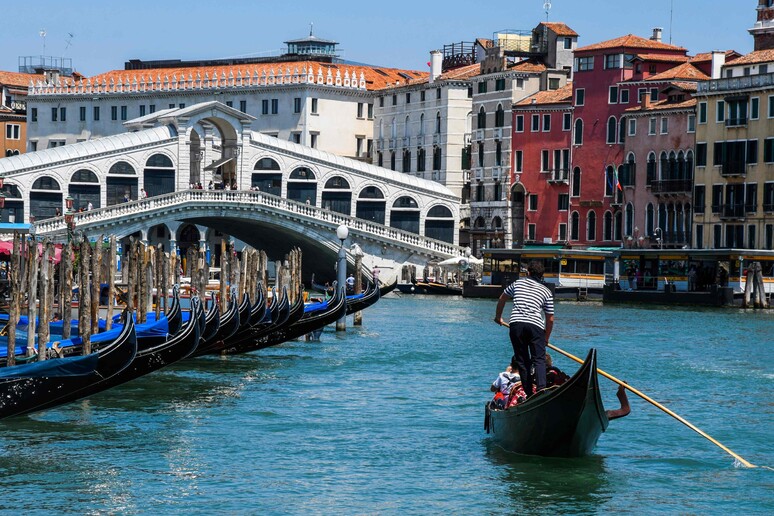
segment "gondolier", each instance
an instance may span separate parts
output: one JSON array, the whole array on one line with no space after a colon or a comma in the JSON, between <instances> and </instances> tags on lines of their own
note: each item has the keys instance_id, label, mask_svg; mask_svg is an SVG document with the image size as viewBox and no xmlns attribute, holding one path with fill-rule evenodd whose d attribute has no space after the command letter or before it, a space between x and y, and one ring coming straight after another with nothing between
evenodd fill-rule
<instances>
[{"instance_id":1,"label":"gondolier","mask_svg":"<svg viewBox=\"0 0 774 516\"><path fill-rule=\"evenodd\" d=\"M545 349L551 333L554 321L553 293L541 283L544 270L542 263L538 261L531 261L527 267L528 277L518 279L507 287L499 298L494 319L497 324L510 326L510 338L524 389L529 397L532 393L532 386L536 384L536 393L546 387ZM513 299L513 306L508 325L501 317L507 299ZM532 370L533 364L535 370L533 379Z\"/></svg>"}]
</instances>

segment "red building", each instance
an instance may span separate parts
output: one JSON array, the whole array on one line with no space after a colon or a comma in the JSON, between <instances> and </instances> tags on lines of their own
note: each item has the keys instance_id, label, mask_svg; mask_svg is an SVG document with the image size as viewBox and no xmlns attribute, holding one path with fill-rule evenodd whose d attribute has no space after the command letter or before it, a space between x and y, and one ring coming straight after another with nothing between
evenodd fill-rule
<instances>
[{"instance_id":1,"label":"red building","mask_svg":"<svg viewBox=\"0 0 774 516\"><path fill-rule=\"evenodd\" d=\"M532 242L544 243L567 242L568 233L569 182L572 118L572 83L557 90L540 91L516 103L513 107L511 170L512 198L514 206L523 206L522 213L513 213L514 226L520 218L523 224L524 242L514 242L515 247Z\"/></svg>"},{"instance_id":2,"label":"red building","mask_svg":"<svg viewBox=\"0 0 774 516\"><path fill-rule=\"evenodd\" d=\"M655 29L651 39L628 35L577 49L575 53L575 69L573 87L572 171L570 177L569 242L573 245L583 246L599 244L619 246L624 237L622 205L623 201L623 189L618 187L619 172L623 171L626 128L621 122L621 117L627 109L637 104L643 95L649 95L652 101L659 101L659 88L621 84L627 81L641 81L672 68L677 64L687 61L686 49L660 42L660 29Z\"/></svg>"}]
</instances>

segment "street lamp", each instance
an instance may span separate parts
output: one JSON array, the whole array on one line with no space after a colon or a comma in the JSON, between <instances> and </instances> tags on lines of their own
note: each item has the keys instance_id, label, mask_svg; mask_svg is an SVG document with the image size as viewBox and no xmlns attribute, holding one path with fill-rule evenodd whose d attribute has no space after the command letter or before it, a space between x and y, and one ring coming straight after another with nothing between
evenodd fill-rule
<instances>
[{"instance_id":1,"label":"street lamp","mask_svg":"<svg viewBox=\"0 0 774 516\"><path fill-rule=\"evenodd\" d=\"M658 231L658 236L656 240L657 240L660 249L663 249L663 233L661 227L657 227L654 229L654 233Z\"/></svg>"},{"instance_id":2,"label":"street lamp","mask_svg":"<svg viewBox=\"0 0 774 516\"><path fill-rule=\"evenodd\" d=\"M73 210L69 209L65 212L64 219L66 224L67 232L67 237L68 243L72 241L73 237L74 229L75 225L74 220L74 215Z\"/></svg>"},{"instance_id":3,"label":"street lamp","mask_svg":"<svg viewBox=\"0 0 774 516\"><path fill-rule=\"evenodd\" d=\"M65 199L66 210L70 212L73 208L74 204L74 200L69 194Z\"/></svg>"},{"instance_id":4,"label":"street lamp","mask_svg":"<svg viewBox=\"0 0 774 516\"><path fill-rule=\"evenodd\" d=\"M344 244L349 232L347 227L343 224L338 226L336 233L337 237L340 241L340 247L338 252L337 273L337 289L345 288L346 280L346 250ZM336 331L346 331L346 315L344 315L336 322Z\"/></svg>"}]
</instances>

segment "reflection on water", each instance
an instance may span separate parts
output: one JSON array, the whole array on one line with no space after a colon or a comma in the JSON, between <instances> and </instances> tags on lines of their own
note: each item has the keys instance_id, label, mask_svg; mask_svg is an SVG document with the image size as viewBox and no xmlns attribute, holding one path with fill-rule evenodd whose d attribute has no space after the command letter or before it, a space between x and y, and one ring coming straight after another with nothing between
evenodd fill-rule
<instances>
[{"instance_id":1,"label":"reflection on water","mask_svg":"<svg viewBox=\"0 0 774 516\"><path fill-rule=\"evenodd\" d=\"M498 468L500 478L510 499L510 506L516 509L522 509L529 513L561 513L585 511L590 507L597 506L609 499L611 494L606 471L604 458L596 455L574 459L541 457L515 454L504 450L489 439L485 439L484 444L487 459Z\"/></svg>"}]
</instances>

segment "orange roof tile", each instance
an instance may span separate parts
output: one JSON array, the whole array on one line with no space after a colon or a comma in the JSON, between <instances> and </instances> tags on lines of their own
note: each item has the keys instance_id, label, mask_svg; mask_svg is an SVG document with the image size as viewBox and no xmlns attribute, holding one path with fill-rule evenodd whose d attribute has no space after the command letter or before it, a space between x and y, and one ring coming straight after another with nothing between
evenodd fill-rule
<instances>
[{"instance_id":1,"label":"orange roof tile","mask_svg":"<svg viewBox=\"0 0 774 516\"><path fill-rule=\"evenodd\" d=\"M362 72L366 82L366 89L371 90L381 89L399 83L406 84L427 79L429 74L425 72L374 66L342 64L338 63L325 63L306 61L295 61L297 62L262 63L239 65L203 66L197 67L165 68L138 70L114 70L91 77L90 81L107 82L121 80L123 84L131 83L136 79L139 83L142 78L155 82L160 75L162 82L166 76L171 79L173 75L179 78L191 76L195 79L199 76L203 78L207 75L211 79L216 76L220 78L224 75L230 79L232 72L235 79L241 71L242 77L274 73L275 76L284 75L286 71L292 74L297 70L301 74L304 68L311 69L315 78L321 68L324 78L330 70L335 80L336 72L340 72L343 81L345 71L351 75L354 71L358 81Z\"/></svg>"},{"instance_id":2,"label":"orange roof tile","mask_svg":"<svg viewBox=\"0 0 774 516\"><path fill-rule=\"evenodd\" d=\"M634 56L634 59L639 59L644 61L667 62L687 62L690 57L683 55L657 54L641 53Z\"/></svg>"},{"instance_id":3,"label":"orange roof tile","mask_svg":"<svg viewBox=\"0 0 774 516\"><path fill-rule=\"evenodd\" d=\"M14 72L0 71L0 84L8 86L14 86L28 88L31 81L36 82L45 78L42 74L31 74Z\"/></svg>"},{"instance_id":4,"label":"orange roof tile","mask_svg":"<svg viewBox=\"0 0 774 516\"><path fill-rule=\"evenodd\" d=\"M742 56L728 64L734 65L767 63L770 62L774 62L774 49L767 49L763 50L758 50Z\"/></svg>"},{"instance_id":5,"label":"orange roof tile","mask_svg":"<svg viewBox=\"0 0 774 516\"><path fill-rule=\"evenodd\" d=\"M700 70L690 63L686 62L655 75L648 77L645 81L661 81L678 79L698 81L708 80L710 78Z\"/></svg>"},{"instance_id":6,"label":"orange roof tile","mask_svg":"<svg viewBox=\"0 0 774 516\"><path fill-rule=\"evenodd\" d=\"M544 22L538 25L544 25L550 29L556 34L560 36L571 36L578 37L578 34L564 23L556 22Z\"/></svg>"},{"instance_id":7,"label":"orange roof tile","mask_svg":"<svg viewBox=\"0 0 774 516\"><path fill-rule=\"evenodd\" d=\"M492 48L494 44L493 40L484 38L477 38L476 41L482 48Z\"/></svg>"},{"instance_id":8,"label":"orange roof tile","mask_svg":"<svg viewBox=\"0 0 774 516\"><path fill-rule=\"evenodd\" d=\"M531 59L527 59L518 62L508 67L512 70L528 72L542 72L546 70L546 66L539 62L535 61Z\"/></svg>"},{"instance_id":9,"label":"orange roof tile","mask_svg":"<svg viewBox=\"0 0 774 516\"><path fill-rule=\"evenodd\" d=\"M685 48L644 38L631 34L579 48L575 52L579 52L611 48L629 48L633 49L638 48L656 50L666 50L686 52Z\"/></svg>"},{"instance_id":10,"label":"orange roof tile","mask_svg":"<svg viewBox=\"0 0 774 516\"><path fill-rule=\"evenodd\" d=\"M699 53L692 57L691 57L689 62L693 63L702 62L710 62L712 58L712 52L706 52L704 53ZM736 59L742 55L734 50L725 50L726 59L726 63Z\"/></svg>"},{"instance_id":11,"label":"orange roof tile","mask_svg":"<svg viewBox=\"0 0 774 516\"><path fill-rule=\"evenodd\" d=\"M641 105L626 109L625 111L633 113L636 112L664 111L671 110L688 109L694 107L697 102L697 98L690 98L680 102L670 102L667 100L661 100L653 103L647 108L643 108Z\"/></svg>"},{"instance_id":12,"label":"orange roof tile","mask_svg":"<svg viewBox=\"0 0 774 516\"><path fill-rule=\"evenodd\" d=\"M474 76L478 75L480 72L480 64L476 63L474 64L468 65L453 69L442 73L438 80L452 80L467 79Z\"/></svg>"},{"instance_id":13,"label":"orange roof tile","mask_svg":"<svg viewBox=\"0 0 774 516\"><path fill-rule=\"evenodd\" d=\"M540 91L516 103L517 106L541 105L567 103L571 103L573 94L572 83L569 83L564 86L556 90Z\"/></svg>"}]
</instances>

